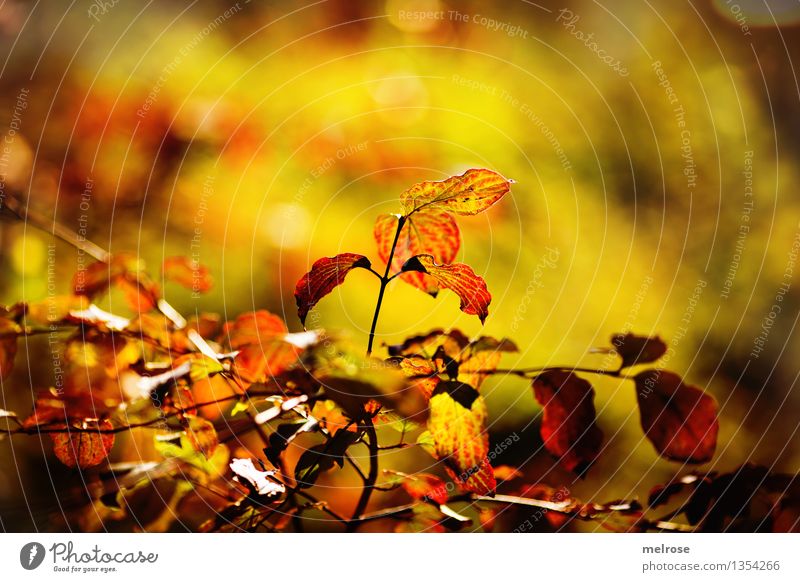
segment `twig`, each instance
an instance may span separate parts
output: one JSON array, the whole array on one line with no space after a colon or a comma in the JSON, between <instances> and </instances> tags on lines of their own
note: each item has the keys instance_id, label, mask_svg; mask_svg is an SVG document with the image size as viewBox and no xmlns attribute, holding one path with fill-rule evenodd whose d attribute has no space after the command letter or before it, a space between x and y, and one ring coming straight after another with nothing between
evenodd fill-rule
<instances>
[{"instance_id":1,"label":"twig","mask_svg":"<svg viewBox=\"0 0 800 582\"><path fill-rule=\"evenodd\" d=\"M365 482L359 499L347 529L349 531L355 531L359 520L367 507L373 490L378 478L379 469L378 464L378 454L379 456L377 435L371 418L367 415L364 420L364 426L369 449L369 473Z\"/></svg>"},{"instance_id":2,"label":"twig","mask_svg":"<svg viewBox=\"0 0 800 582\"><path fill-rule=\"evenodd\" d=\"M406 220L406 216L401 216L398 220L397 229L395 235L387 261L386 269L383 276L380 278L381 282L375 309L369 335L367 351L367 356L371 355L373 347L375 333L381 307L386 287L390 279L389 274L397 244L402 229Z\"/></svg>"}]
</instances>

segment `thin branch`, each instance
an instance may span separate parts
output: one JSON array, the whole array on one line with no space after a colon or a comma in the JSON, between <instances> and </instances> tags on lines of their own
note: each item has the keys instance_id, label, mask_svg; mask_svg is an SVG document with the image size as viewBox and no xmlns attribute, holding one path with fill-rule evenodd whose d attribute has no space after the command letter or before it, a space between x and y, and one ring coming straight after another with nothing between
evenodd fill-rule
<instances>
[{"instance_id":1,"label":"thin branch","mask_svg":"<svg viewBox=\"0 0 800 582\"><path fill-rule=\"evenodd\" d=\"M364 420L364 427L366 431L366 436L369 448L369 473L365 482L359 499L348 527L348 531L355 531L359 519L367 508L372 492L377 481L379 472L378 461L378 441L376 432L372 421L370 417L366 416Z\"/></svg>"},{"instance_id":2,"label":"thin branch","mask_svg":"<svg viewBox=\"0 0 800 582\"><path fill-rule=\"evenodd\" d=\"M384 274L381 278L381 282L378 296L369 334L367 352L367 356L371 355L373 346L376 328L383 299L386 287L390 279L389 274L397 244L402 229L406 221L406 217L402 216L398 220L397 229L395 235L387 261L386 268Z\"/></svg>"}]
</instances>

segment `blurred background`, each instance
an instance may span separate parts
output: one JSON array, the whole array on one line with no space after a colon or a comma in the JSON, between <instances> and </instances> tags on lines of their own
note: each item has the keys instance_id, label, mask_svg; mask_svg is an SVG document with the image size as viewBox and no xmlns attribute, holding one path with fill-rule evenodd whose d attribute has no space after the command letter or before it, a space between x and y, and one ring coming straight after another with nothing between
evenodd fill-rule
<instances>
[{"instance_id":1,"label":"blurred background","mask_svg":"<svg viewBox=\"0 0 800 582\"><path fill-rule=\"evenodd\" d=\"M390 287L379 324L379 345L436 327L458 327L470 334L513 338L522 351L504 358L506 367L556 364L609 365L603 354L590 353L616 332L657 333L670 344L665 366L714 394L722 408L718 457L704 469L730 470L749 460L796 473L800 467L800 408L795 240L800 234L800 85L795 64L800 57L800 7L793 1L594 2L576 0L497 3L433 0L282 2L273 1L77 2L66 5L8 0L0 6L0 170L3 192L17 192L33 208L112 251L133 250L154 269L172 254L195 257L212 270L216 286L201 298L167 285L166 297L185 314L214 310L228 319L245 310L266 309L284 316L291 330L300 330L292 294L295 283L316 258L347 251L377 259L371 233L376 214L397 211L399 193L417 181L446 178L472 167L488 167L516 181L511 194L485 214L460 219L463 237L461 257L487 280L493 298L486 326L458 311L458 299L446 291L435 300L398 281ZM517 432L525 445L505 450L499 463L521 465L527 482L542 481L586 499L645 498L650 487L688 469L661 459L641 434L632 383L603 378L594 382L607 449L585 481L576 480L539 452L538 408L525 381L493 378L485 384L493 443ZM58 491L81 482L57 464L37 438L0 441L0 514L3 529L61 529ZM81 256L50 236L4 217L0 226L0 305L66 291ZM347 330L356 342L365 342L378 283L366 273L355 273L317 308L313 326ZM34 390L48 385L45 342L21 342L16 371L2 384L3 408L29 410ZM396 452L396 464L409 470L424 469L431 459L415 450Z\"/></svg>"}]
</instances>

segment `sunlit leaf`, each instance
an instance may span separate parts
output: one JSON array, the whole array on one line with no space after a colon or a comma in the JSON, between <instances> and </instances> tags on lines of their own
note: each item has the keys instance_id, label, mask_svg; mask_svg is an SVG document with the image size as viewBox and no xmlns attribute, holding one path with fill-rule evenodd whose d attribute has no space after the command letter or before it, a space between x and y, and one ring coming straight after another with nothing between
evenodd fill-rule
<instances>
[{"instance_id":1,"label":"sunlit leaf","mask_svg":"<svg viewBox=\"0 0 800 582\"><path fill-rule=\"evenodd\" d=\"M320 300L343 282L347 274L354 268L361 268L370 269L371 263L365 256L351 253L344 253L332 257L319 259L313 264L312 269L299 280L294 293L300 320L304 324L308 313Z\"/></svg>"},{"instance_id":2,"label":"sunlit leaf","mask_svg":"<svg viewBox=\"0 0 800 582\"><path fill-rule=\"evenodd\" d=\"M285 493L285 486L276 479L276 471L268 470L263 470L256 467L252 459L246 458L233 458L229 465L234 474L234 479L250 488L254 494L268 498L278 496Z\"/></svg>"},{"instance_id":3,"label":"sunlit leaf","mask_svg":"<svg viewBox=\"0 0 800 582\"><path fill-rule=\"evenodd\" d=\"M86 422L80 429L64 426L64 432L49 433L54 445L54 452L57 458L68 467L88 468L100 464L108 455L112 448L114 441L114 433L104 432L113 428L109 421L105 420L98 423Z\"/></svg>"},{"instance_id":4,"label":"sunlit leaf","mask_svg":"<svg viewBox=\"0 0 800 582\"><path fill-rule=\"evenodd\" d=\"M701 463L709 461L715 452L718 431L717 404L714 398L695 387L684 383L681 377L671 372L656 370L649 370L634 376L642 428L661 456L676 461L694 463Z\"/></svg>"},{"instance_id":5,"label":"sunlit leaf","mask_svg":"<svg viewBox=\"0 0 800 582\"><path fill-rule=\"evenodd\" d=\"M448 472L465 490L484 495L493 495L496 485L491 465L488 459L489 441L485 426L487 411L483 399L473 387L462 383L447 381L439 384L431 397L428 427L434 441L436 457L444 462Z\"/></svg>"},{"instance_id":6,"label":"sunlit leaf","mask_svg":"<svg viewBox=\"0 0 800 582\"><path fill-rule=\"evenodd\" d=\"M61 322L67 319L71 312L83 312L89 308L90 303L87 297L76 295L60 295L48 297L40 301L29 303L26 318L29 325L47 325Z\"/></svg>"},{"instance_id":7,"label":"sunlit leaf","mask_svg":"<svg viewBox=\"0 0 800 582\"><path fill-rule=\"evenodd\" d=\"M454 176L442 181L424 182L414 185L401 195L401 206L404 216L422 210L431 210L438 209L461 215L471 215L479 213L487 209L503 197L510 189L511 182L495 172L484 169L471 169L459 176Z\"/></svg>"},{"instance_id":8,"label":"sunlit leaf","mask_svg":"<svg viewBox=\"0 0 800 582\"><path fill-rule=\"evenodd\" d=\"M191 290L196 293L207 293L213 286L213 280L207 267L194 260L184 256L176 256L165 259L162 265L162 274L165 279L175 282L186 288Z\"/></svg>"},{"instance_id":9,"label":"sunlit leaf","mask_svg":"<svg viewBox=\"0 0 800 582\"><path fill-rule=\"evenodd\" d=\"M450 289L458 295L461 301L460 308L465 313L478 316L483 324L488 314L488 307L491 301L491 295L488 290L485 282L480 276L476 275L472 268L462 263L456 263L444 265L437 264L431 255L419 255L408 260L403 266L403 271L410 272L421 272L429 274L438 284L441 288Z\"/></svg>"},{"instance_id":10,"label":"sunlit leaf","mask_svg":"<svg viewBox=\"0 0 800 582\"><path fill-rule=\"evenodd\" d=\"M558 458L566 468L579 474L585 472L600 453L603 435L596 423L596 415L594 403L594 391L590 383L570 372L562 371L548 371L534 378L533 388L536 399L543 407L541 434L546 449Z\"/></svg>"},{"instance_id":11,"label":"sunlit leaf","mask_svg":"<svg viewBox=\"0 0 800 582\"><path fill-rule=\"evenodd\" d=\"M392 263L392 271L399 271L407 260L416 255L431 254L437 263L448 264L454 261L460 247L460 233L455 219L446 212L434 210L419 212L406 218L396 243ZM396 236L399 218L397 215L385 214L379 216L375 225L374 234L379 256L383 262L387 262ZM403 280L423 291L435 296L439 289L437 282L431 276L418 272L408 272L400 276Z\"/></svg>"}]
</instances>

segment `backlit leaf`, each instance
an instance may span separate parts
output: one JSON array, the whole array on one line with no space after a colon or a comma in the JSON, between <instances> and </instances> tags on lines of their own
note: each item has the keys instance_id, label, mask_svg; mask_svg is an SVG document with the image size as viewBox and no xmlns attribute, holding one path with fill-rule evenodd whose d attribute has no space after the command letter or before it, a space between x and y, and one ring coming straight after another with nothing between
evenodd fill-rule
<instances>
[{"instance_id":1,"label":"backlit leaf","mask_svg":"<svg viewBox=\"0 0 800 582\"><path fill-rule=\"evenodd\" d=\"M478 316L482 324L488 315L488 307L491 301L491 295L488 290L485 282L480 276L476 275L472 268L465 264L457 263L445 265L437 264L431 255L419 255L408 260L403 266L405 272L413 271L426 273L433 277L441 288L450 289L458 295L461 301L460 308L465 313Z\"/></svg>"},{"instance_id":2,"label":"backlit leaf","mask_svg":"<svg viewBox=\"0 0 800 582\"><path fill-rule=\"evenodd\" d=\"M717 406L715 399L698 388L684 383L680 376L671 372L656 370L649 370L634 376L642 428L661 456L676 461L692 463L701 463L709 461L715 452L718 431Z\"/></svg>"},{"instance_id":3,"label":"backlit leaf","mask_svg":"<svg viewBox=\"0 0 800 582\"><path fill-rule=\"evenodd\" d=\"M597 426L594 402L594 391L590 383L570 372L562 371L547 371L534 379L533 388L536 399L543 407L541 434L545 447L549 452L558 457L566 468L579 474L583 473L597 457L601 449L603 434Z\"/></svg>"},{"instance_id":4,"label":"backlit leaf","mask_svg":"<svg viewBox=\"0 0 800 582\"><path fill-rule=\"evenodd\" d=\"M624 335L618 334L611 337L611 341L617 354L622 358L622 366L623 368L635 365L654 362L663 356L667 350L667 345L658 337L647 337L639 336L629 333Z\"/></svg>"},{"instance_id":5,"label":"backlit leaf","mask_svg":"<svg viewBox=\"0 0 800 582\"><path fill-rule=\"evenodd\" d=\"M114 433L101 432L113 428L109 421L105 420L98 423L84 423L82 430L78 430L64 426L64 433L50 433L54 446L54 452L57 458L68 467L88 468L100 464L108 455L114 443Z\"/></svg>"},{"instance_id":6,"label":"backlit leaf","mask_svg":"<svg viewBox=\"0 0 800 582\"><path fill-rule=\"evenodd\" d=\"M437 504L445 504L448 500L448 493L447 484L440 478L434 475L426 473L420 473L411 475L404 475L401 480L401 485L406 492L414 499L427 501L427 499Z\"/></svg>"},{"instance_id":7,"label":"backlit leaf","mask_svg":"<svg viewBox=\"0 0 800 582\"><path fill-rule=\"evenodd\" d=\"M213 281L208 268L197 261L184 256L176 256L165 259L162 265L162 274L165 279L175 282L186 288L191 290L196 293L207 293L213 286Z\"/></svg>"},{"instance_id":8,"label":"backlit leaf","mask_svg":"<svg viewBox=\"0 0 800 582\"><path fill-rule=\"evenodd\" d=\"M405 219L395 247L392 263L392 271L399 271L407 260L416 255L429 254L433 256L435 261L442 264L448 264L454 261L460 248L460 233L455 219L445 211L427 210L412 215ZM385 214L379 216L375 225L374 234L379 256L383 262L387 262L395 239L399 219L397 215ZM420 272L409 272L401 275L401 279L423 291L435 296L439 289L438 283L430 276Z\"/></svg>"},{"instance_id":9,"label":"backlit leaf","mask_svg":"<svg viewBox=\"0 0 800 582\"><path fill-rule=\"evenodd\" d=\"M365 256L351 253L345 253L331 257L319 259L313 264L312 269L299 280L294 293L300 320L304 324L308 313L320 300L343 282L347 274L354 268L361 268L370 269L371 263Z\"/></svg>"},{"instance_id":10,"label":"backlit leaf","mask_svg":"<svg viewBox=\"0 0 800 582\"><path fill-rule=\"evenodd\" d=\"M511 182L495 172L484 169L471 169L459 176L454 176L442 181L422 182L411 187L401 195L401 206L404 216L418 211L438 209L461 215L474 215L487 209L509 192Z\"/></svg>"},{"instance_id":11,"label":"backlit leaf","mask_svg":"<svg viewBox=\"0 0 800 582\"><path fill-rule=\"evenodd\" d=\"M488 459L489 441L485 426L487 410L483 399L474 388L463 383L448 381L439 384L430 399L430 413L428 428L434 440L435 456L444 462L448 472L465 490L484 495L493 495L496 484L491 465Z\"/></svg>"}]
</instances>

